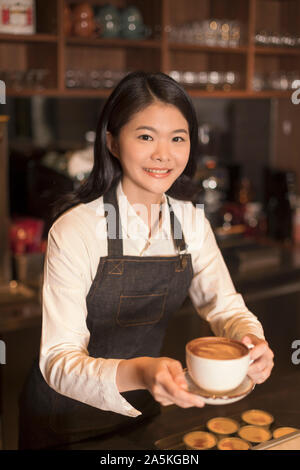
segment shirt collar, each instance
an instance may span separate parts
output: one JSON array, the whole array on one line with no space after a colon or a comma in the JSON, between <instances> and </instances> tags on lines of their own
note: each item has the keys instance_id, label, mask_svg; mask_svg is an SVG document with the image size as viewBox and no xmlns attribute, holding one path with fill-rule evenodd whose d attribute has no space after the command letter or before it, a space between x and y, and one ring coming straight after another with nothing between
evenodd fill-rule
<instances>
[{"instance_id":1,"label":"shirt collar","mask_svg":"<svg viewBox=\"0 0 300 470\"><path fill-rule=\"evenodd\" d=\"M147 240L149 237L149 230L148 226L140 216L136 212L133 206L129 202L123 190L121 179L116 187L116 194L119 207L123 238L138 239L142 239ZM163 193L162 200L162 218L161 229L157 228L157 230L153 233L151 238L156 239L169 239L171 231L170 222L170 213L167 198L165 193Z\"/></svg>"}]
</instances>

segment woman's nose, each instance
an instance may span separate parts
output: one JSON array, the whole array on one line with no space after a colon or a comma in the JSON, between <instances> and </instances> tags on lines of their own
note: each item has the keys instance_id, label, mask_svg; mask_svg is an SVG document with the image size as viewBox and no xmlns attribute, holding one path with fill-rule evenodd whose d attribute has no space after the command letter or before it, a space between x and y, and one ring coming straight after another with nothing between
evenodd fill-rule
<instances>
[{"instance_id":1,"label":"woman's nose","mask_svg":"<svg viewBox=\"0 0 300 470\"><path fill-rule=\"evenodd\" d=\"M170 152L167 144L162 143L158 143L156 147L152 154L152 159L155 160L166 161L170 160Z\"/></svg>"}]
</instances>

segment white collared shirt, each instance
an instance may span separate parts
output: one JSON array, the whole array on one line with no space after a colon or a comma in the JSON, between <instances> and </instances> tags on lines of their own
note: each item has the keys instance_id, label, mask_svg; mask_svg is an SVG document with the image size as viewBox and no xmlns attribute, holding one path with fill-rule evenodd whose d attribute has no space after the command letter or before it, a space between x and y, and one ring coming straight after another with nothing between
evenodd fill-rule
<instances>
[{"instance_id":1,"label":"white collared shirt","mask_svg":"<svg viewBox=\"0 0 300 470\"><path fill-rule=\"evenodd\" d=\"M40 369L48 385L58 392L71 398L103 410L108 410L134 417L141 414L120 394L116 385L116 373L118 365L122 358L115 359L90 357L87 350L90 335L86 322L87 313L86 298L96 273L100 258L107 255L107 229L103 196L91 202L78 205L65 213L55 221L48 234L48 245L44 269L42 334L40 352ZM201 207L194 207L191 202L181 201L168 197L174 212L182 227L188 251L191 255L194 274L189 290L189 295L198 314L209 323L214 335L240 339L245 335L251 333L264 339L263 328L258 320L246 307L242 297L235 289L209 223ZM171 234L169 207L167 203L166 195L163 195L161 226L149 237L149 228L126 198L120 181L117 187L117 194L122 230L124 255L141 256L172 256L177 254Z\"/></svg>"}]
</instances>

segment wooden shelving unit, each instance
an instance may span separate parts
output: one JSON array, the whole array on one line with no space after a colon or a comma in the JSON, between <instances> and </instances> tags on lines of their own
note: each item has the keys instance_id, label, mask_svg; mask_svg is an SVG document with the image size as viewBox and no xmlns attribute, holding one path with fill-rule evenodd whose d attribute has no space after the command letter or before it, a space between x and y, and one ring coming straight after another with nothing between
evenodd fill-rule
<instances>
[{"instance_id":1,"label":"wooden shelving unit","mask_svg":"<svg viewBox=\"0 0 300 470\"><path fill-rule=\"evenodd\" d=\"M266 90L258 92L253 90L253 81L255 73L277 72L281 70L300 72L300 48L265 47L256 45L253 39L257 30L266 29L274 31L294 33L300 30L300 0L122 0L110 0L111 4L120 7L134 4L141 10L145 23L155 31L160 30L160 36L142 40L108 39L93 37L88 38L71 36L66 36L64 32L63 13L65 5L79 3L81 0L36 0L37 12L37 33L33 35L0 34L0 56L1 70L7 71L37 69L48 69L49 73L45 81L45 89L24 88L20 90L7 87L7 96L29 96L39 94L45 96L70 97L105 97L112 91L108 89L72 89L65 87L65 71L80 68L85 71L94 70L132 70L161 71L168 73L172 70L197 72L206 71L236 71L241 78L238 86L227 91L218 89L210 90L192 87L187 88L192 97L268 98L290 96L291 91L282 91ZM208 46L174 42L169 41L169 27L191 22L206 20L211 18L241 21L244 28L243 42L237 47ZM90 5L104 5L107 0L89 0Z\"/></svg>"},{"instance_id":2,"label":"wooden shelving unit","mask_svg":"<svg viewBox=\"0 0 300 470\"><path fill-rule=\"evenodd\" d=\"M187 44L181 43L181 44L169 42L168 46L170 51L174 50L178 50L200 52L210 53L233 54L246 54L248 50L247 46L232 47L210 46Z\"/></svg>"},{"instance_id":3,"label":"wooden shelving unit","mask_svg":"<svg viewBox=\"0 0 300 470\"><path fill-rule=\"evenodd\" d=\"M300 48L290 48L284 47L286 48L280 47L273 48L271 47L256 47L255 50L255 54L260 55L271 55L275 56L284 55L290 56L288 55L297 56L300 58Z\"/></svg>"},{"instance_id":4,"label":"wooden shelving unit","mask_svg":"<svg viewBox=\"0 0 300 470\"><path fill-rule=\"evenodd\" d=\"M0 33L0 39L1 43L7 42L8 43L12 42L15 43L36 43L40 42L47 43L57 43L58 39L57 35L53 34L43 34L43 33L31 35L25 34L6 34L2 33L1 35Z\"/></svg>"},{"instance_id":5,"label":"wooden shelving unit","mask_svg":"<svg viewBox=\"0 0 300 470\"><path fill-rule=\"evenodd\" d=\"M137 40L115 39L93 38L69 37L67 37L65 41L67 45L86 46L97 47L102 47L111 48L109 47L118 48L148 48L161 49L161 42L157 40Z\"/></svg>"}]
</instances>

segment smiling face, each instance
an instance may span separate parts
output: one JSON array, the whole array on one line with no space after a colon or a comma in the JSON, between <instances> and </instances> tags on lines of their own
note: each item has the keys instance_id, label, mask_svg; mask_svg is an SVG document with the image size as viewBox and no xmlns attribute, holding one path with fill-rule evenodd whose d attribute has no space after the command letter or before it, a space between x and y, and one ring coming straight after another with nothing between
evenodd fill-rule
<instances>
[{"instance_id":1,"label":"smiling face","mask_svg":"<svg viewBox=\"0 0 300 470\"><path fill-rule=\"evenodd\" d=\"M188 123L183 115L175 106L157 101L133 115L129 122L123 126L118 137L114 139L111 134L107 132L107 144L110 151L119 160L123 170L122 185L124 192L131 203L156 203L160 202L162 194L168 190L184 170L188 162L190 150L190 140Z\"/></svg>"}]
</instances>

